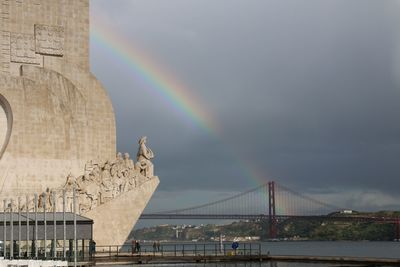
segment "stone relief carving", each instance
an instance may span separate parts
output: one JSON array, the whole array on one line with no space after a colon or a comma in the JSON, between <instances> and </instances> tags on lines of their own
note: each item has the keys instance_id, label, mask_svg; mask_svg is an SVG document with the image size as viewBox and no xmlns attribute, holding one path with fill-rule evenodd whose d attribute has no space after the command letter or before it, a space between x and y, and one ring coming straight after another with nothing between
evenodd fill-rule
<instances>
[{"instance_id":1,"label":"stone relief carving","mask_svg":"<svg viewBox=\"0 0 400 267\"><path fill-rule=\"evenodd\" d=\"M64 52L64 27L60 26L52 26L35 24L34 28L35 34L36 49L36 53L48 55L63 56Z\"/></svg>"},{"instance_id":2,"label":"stone relief carving","mask_svg":"<svg viewBox=\"0 0 400 267\"><path fill-rule=\"evenodd\" d=\"M45 55L60 56L64 56L64 42L65 40L64 27L60 26L54 26L35 24L34 29L34 35L30 34L1 32L2 37L5 41L9 41L10 59L11 62L20 63L40 65L42 62L42 56L39 54ZM2 42L1 45L3 46L8 44Z\"/></svg>"},{"instance_id":3,"label":"stone relief carving","mask_svg":"<svg viewBox=\"0 0 400 267\"><path fill-rule=\"evenodd\" d=\"M41 61L41 56L36 54L35 49L35 45L34 36L29 34L11 33L10 38L11 61L18 63L23 63L40 65Z\"/></svg>"}]
</instances>

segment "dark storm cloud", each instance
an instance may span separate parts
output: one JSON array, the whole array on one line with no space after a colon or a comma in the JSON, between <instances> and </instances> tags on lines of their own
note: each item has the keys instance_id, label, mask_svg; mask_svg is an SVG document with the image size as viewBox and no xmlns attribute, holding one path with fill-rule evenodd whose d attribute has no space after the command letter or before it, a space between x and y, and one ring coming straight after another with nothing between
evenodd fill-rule
<instances>
[{"instance_id":1,"label":"dark storm cloud","mask_svg":"<svg viewBox=\"0 0 400 267\"><path fill-rule=\"evenodd\" d=\"M272 177L301 191L324 195L343 193L352 203L350 191L377 190L376 196L387 195L393 197L381 201L388 207L398 196L396 188L400 187L399 175L400 131L400 72L399 4L395 1L324 1L204 0L121 0L117 1L97 0L92 2L92 16L108 16L114 27L123 33L134 44L138 44L159 63L190 89L219 122L222 134L212 135L190 127L144 84L137 81L127 67L96 45L92 45L92 70L106 86L114 103L118 129L118 149L135 154L137 138L141 135L148 135L150 145L156 153L156 171L161 178L160 191L198 190L235 191L254 185L237 158L246 158L265 174L264 180ZM363 206L371 205L373 198L364 197Z\"/></svg>"}]
</instances>

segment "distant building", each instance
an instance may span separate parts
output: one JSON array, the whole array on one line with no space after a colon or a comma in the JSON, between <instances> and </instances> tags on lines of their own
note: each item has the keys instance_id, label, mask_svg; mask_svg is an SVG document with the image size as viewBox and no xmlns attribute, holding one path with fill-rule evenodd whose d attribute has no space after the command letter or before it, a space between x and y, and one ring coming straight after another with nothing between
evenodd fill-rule
<instances>
[{"instance_id":1,"label":"distant building","mask_svg":"<svg viewBox=\"0 0 400 267\"><path fill-rule=\"evenodd\" d=\"M355 211L351 210L343 210L339 213L346 214L351 214Z\"/></svg>"}]
</instances>

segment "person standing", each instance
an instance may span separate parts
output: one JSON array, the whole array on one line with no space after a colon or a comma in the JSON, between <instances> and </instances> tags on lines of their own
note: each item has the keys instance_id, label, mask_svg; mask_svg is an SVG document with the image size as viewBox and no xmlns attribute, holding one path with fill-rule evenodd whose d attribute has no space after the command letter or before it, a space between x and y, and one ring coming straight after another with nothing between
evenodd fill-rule
<instances>
[{"instance_id":1,"label":"person standing","mask_svg":"<svg viewBox=\"0 0 400 267\"><path fill-rule=\"evenodd\" d=\"M157 249L157 243L155 240L153 243L153 253L154 255Z\"/></svg>"},{"instance_id":2,"label":"person standing","mask_svg":"<svg viewBox=\"0 0 400 267\"><path fill-rule=\"evenodd\" d=\"M95 255L96 251L96 242L94 240L90 240L89 243L89 257L91 258Z\"/></svg>"},{"instance_id":3,"label":"person standing","mask_svg":"<svg viewBox=\"0 0 400 267\"><path fill-rule=\"evenodd\" d=\"M237 250L239 246L239 243L235 241L234 241L231 246L234 251L234 255L237 255Z\"/></svg>"},{"instance_id":4,"label":"person standing","mask_svg":"<svg viewBox=\"0 0 400 267\"><path fill-rule=\"evenodd\" d=\"M139 253L141 252L141 246L138 240L137 239L135 245L136 243L136 252Z\"/></svg>"},{"instance_id":5,"label":"person standing","mask_svg":"<svg viewBox=\"0 0 400 267\"><path fill-rule=\"evenodd\" d=\"M132 256L136 251L136 240L133 239L131 242L131 250Z\"/></svg>"}]
</instances>

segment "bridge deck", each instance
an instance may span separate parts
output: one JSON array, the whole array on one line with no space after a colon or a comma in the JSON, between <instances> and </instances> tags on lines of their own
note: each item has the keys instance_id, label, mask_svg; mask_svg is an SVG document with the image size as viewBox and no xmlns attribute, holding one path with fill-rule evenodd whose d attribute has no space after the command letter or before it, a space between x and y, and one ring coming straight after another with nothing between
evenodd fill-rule
<instances>
[{"instance_id":1,"label":"bridge deck","mask_svg":"<svg viewBox=\"0 0 400 267\"><path fill-rule=\"evenodd\" d=\"M271 216L264 214L179 214L157 213L150 214L142 214L139 219L243 219L241 220L247 219L251 220L264 219L269 219ZM320 220L347 221L370 222L380 222L397 223L400 219L396 217L385 217L359 216L355 215L351 216L347 215L274 215L275 219L279 220L294 219L315 220L319 221Z\"/></svg>"}]
</instances>

